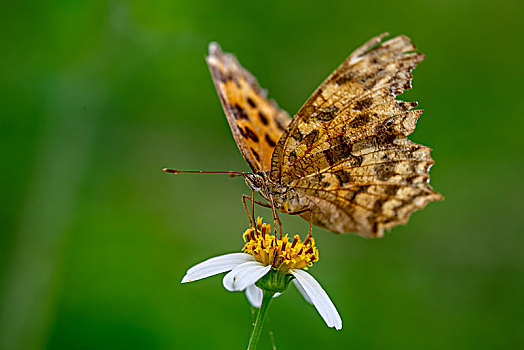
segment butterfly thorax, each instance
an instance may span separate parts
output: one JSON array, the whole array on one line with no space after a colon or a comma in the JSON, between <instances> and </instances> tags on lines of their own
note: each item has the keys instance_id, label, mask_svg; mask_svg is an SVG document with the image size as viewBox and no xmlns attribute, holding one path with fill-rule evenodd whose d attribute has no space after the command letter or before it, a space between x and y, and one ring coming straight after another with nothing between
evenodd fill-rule
<instances>
[{"instance_id":1,"label":"butterfly thorax","mask_svg":"<svg viewBox=\"0 0 524 350\"><path fill-rule=\"evenodd\" d=\"M306 202L306 198L297 194L296 190L291 187L282 185L273 181L268 177L266 172L258 171L258 172L246 175L245 178L246 184L253 190L260 193L262 197L270 203L273 203L277 209L284 213L292 213L300 211L310 207L310 203Z\"/></svg>"}]
</instances>

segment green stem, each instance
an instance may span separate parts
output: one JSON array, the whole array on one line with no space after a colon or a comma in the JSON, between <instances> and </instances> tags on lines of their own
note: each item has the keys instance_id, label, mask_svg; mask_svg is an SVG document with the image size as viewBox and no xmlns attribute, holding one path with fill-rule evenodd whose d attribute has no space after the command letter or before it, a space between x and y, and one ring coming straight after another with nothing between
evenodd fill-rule
<instances>
[{"instance_id":1,"label":"green stem","mask_svg":"<svg viewBox=\"0 0 524 350\"><path fill-rule=\"evenodd\" d=\"M266 312L270 302L274 294L274 293L263 290L263 297L260 309L259 310L251 336L249 342L248 346L248 350L254 350L256 349L261 332Z\"/></svg>"}]
</instances>

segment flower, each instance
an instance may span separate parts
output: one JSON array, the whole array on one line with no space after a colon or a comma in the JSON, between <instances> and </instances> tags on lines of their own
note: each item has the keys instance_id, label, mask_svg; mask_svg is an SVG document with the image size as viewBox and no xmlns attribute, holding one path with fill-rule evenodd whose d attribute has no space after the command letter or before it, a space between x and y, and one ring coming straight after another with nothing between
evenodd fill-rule
<instances>
[{"instance_id":1,"label":"flower","mask_svg":"<svg viewBox=\"0 0 524 350\"><path fill-rule=\"evenodd\" d=\"M245 243L242 253L232 253L211 258L188 269L181 283L191 282L225 272L229 272L223 277L223 285L229 291L245 291L247 299L255 308L260 308L262 301L263 290L270 292L276 296L285 291L291 279L299 291L309 303L313 304L328 326L340 330L342 326L342 320L330 298L320 285L310 274L303 270L313 265L318 259L319 255L313 238L309 235L303 243L297 234L290 243L288 235L278 238L271 234L270 224L263 224L261 218L257 218L256 228L247 229L243 235Z\"/></svg>"}]
</instances>

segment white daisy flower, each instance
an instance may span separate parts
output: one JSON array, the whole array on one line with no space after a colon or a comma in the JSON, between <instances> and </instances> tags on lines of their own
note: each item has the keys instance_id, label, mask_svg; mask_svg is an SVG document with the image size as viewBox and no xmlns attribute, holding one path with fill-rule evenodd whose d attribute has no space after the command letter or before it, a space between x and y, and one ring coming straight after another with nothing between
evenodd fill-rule
<instances>
[{"instance_id":1,"label":"white daisy flower","mask_svg":"<svg viewBox=\"0 0 524 350\"><path fill-rule=\"evenodd\" d=\"M276 296L285 291L291 279L299 291L309 303L313 304L328 326L340 330L342 326L342 320L330 298L320 285L310 274L303 270L313 265L318 259L318 250L315 246L314 239L309 235L303 243L297 234L291 243L287 235L279 239L271 233L270 225L262 223L262 219L258 218L256 228L247 229L243 236L246 243L243 249L244 253L232 253L211 258L192 267L187 271L181 282L184 283L191 282L225 272L229 272L223 277L223 285L229 291L245 291L247 299L255 308L260 308L262 302L264 290Z\"/></svg>"}]
</instances>

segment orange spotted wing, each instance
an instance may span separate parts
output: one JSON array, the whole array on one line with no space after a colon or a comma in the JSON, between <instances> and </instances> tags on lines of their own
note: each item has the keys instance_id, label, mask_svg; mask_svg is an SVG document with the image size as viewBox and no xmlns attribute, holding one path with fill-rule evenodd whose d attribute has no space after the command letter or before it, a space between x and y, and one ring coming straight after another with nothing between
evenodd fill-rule
<instances>
[{"instance_id":1,"label":"orange spotted wing","mask_svg":"<svg viewBox=\"0 0 524 350\"><path fill-rule=\"evenodd\" d=\"M290 122L290 118L287 112L279 108L275 102L267 98L267 92L260 87L255 77L242 67L238 61L232 54L224 53L217 43L210 43L209 48L209 55L206 59L217 91L235 140L239 149L253 171L270 171L271 158L275 147L281 135Z\"/></svg>"}]
</instances>

